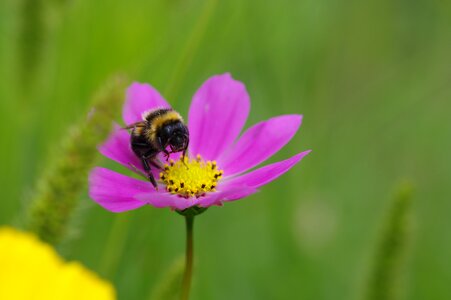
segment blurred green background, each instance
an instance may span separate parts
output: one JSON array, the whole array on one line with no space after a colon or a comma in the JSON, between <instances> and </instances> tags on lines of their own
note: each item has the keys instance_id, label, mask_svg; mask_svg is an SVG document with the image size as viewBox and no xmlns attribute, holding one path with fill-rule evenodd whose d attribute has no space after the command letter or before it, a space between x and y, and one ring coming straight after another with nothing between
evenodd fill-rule
<instances>
[{"instance_id":1,"label":"blurred green background","mask_svg":"<svg viewBox=\"0 0 451 300\"><path fill-rule=\"evenodd\" d=\"M413 183L413 218L407 258L401 287L404 299L451 299L451 184L451 123L451 2L439 0L270 1L132 0L125 1L53 0L2 0L0 4L1 191L0 224L17 224L35 183L53 157L58 155L58 147L69 126L84 118L94 94L113 74L124 73L132 80L152 83L185 117L193 92L211 75L229 71L237 79L245 83L251 96L252 107L247 126L279 114L301 113L305 116L300 132L271 162L311 148L313 152L287 174L248 199L212 208L195 220L196 265L192 299L359 299L365 286L388 207L399 182L405 179ZM147 207L120 215L107 212L89 199L85 190L80 197L80 209L74 218L71 236L58 248L66 258L80 261L114 283L120 299L148 299L166 270L184 254L184 219L169 210ZM99 164L130 174L105 158Z\"/></svg>"}]
</instances>

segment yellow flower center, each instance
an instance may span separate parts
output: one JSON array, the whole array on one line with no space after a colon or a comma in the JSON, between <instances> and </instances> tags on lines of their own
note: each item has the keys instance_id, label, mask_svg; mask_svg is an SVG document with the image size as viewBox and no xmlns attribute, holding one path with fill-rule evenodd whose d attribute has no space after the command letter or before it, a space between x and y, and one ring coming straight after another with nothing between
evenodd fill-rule
<instances>
[{"instance_id":1,"label":"yellow flower center","mask_svg":"<svg viewBox=\"0 0 451 300\"><path fill-rule=\"evenodd\" d=\"M172 194L177 194L185 198L203 196L208 192L214 192L218 182L223 175L223 171L218 169L216 161L204 161L199 154L195 159L189 159L188 157L184 157L177 161L170 160L170 162L164 166L164 171L160 173L160 179L166 186L166 190Z\"/></svg>"}]
</instances>

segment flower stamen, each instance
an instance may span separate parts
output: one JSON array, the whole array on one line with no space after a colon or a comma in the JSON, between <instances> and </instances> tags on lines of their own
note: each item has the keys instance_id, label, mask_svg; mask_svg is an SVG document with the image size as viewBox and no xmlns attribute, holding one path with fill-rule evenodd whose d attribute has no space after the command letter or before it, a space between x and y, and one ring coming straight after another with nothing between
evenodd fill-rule
<instances>
[{"instance_id":1,"label":"flower stamen","mask_svg":"<svg viewBox=\"0 0 451 300\"><path fill-rule=\"evenodd\" d=\"M200 155L197 155L195 159L190 159L187 157L181 157L179 161L170 160L170 162L164 166L164 170L160 174L160 180L166 185L166 189L169 193L179 195L185 198L206 196L204 195L208 192L214 192L218 182L221 178L224 172L218 168L216 161L204 161Z\"/></svg>"}]
</instances>

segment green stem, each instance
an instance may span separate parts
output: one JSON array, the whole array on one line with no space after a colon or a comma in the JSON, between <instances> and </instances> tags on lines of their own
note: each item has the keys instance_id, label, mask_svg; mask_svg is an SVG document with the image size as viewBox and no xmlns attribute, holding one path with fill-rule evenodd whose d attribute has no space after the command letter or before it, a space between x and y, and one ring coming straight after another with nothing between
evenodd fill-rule
<instances>
[{"instance_id":1,"label":"green stem","mask_svg":"<svg viewBox=\"0 0 451 300\"><path fill-rule=\"evenodd\" d=\"M182 285L181 300L189 300L189 295L192 278L193 260L193 230L194 216L185 216L186 226L186 232L187 236L186 241L186 249L185 270Z\"/></svg>"}]
</instances>

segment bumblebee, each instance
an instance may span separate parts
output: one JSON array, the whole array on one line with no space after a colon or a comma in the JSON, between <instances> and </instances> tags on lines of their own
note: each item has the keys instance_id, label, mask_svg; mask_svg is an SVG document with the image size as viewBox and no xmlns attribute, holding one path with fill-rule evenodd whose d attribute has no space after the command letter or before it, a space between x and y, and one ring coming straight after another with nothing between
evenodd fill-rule
<instances>
[{"instance_id":1,"label":"bumblebee","mask_svg":"<svg viewBox=\"0 0 451 300\"><path fill-rule=\"evenodd\" d=\"M152 185L157 189L157 183L151 171L151 166L162 170L162 165L156 156L161 152L166 155L166 162L171 153L183 152L185 157L189 142L189 134L188 129L179 113L169 108L159 108L143 113L142 118L143 120L125 127L127 129L131 129L131 147L136 156L140 159L147 176Z\"/></svg>"}]
</instances>

